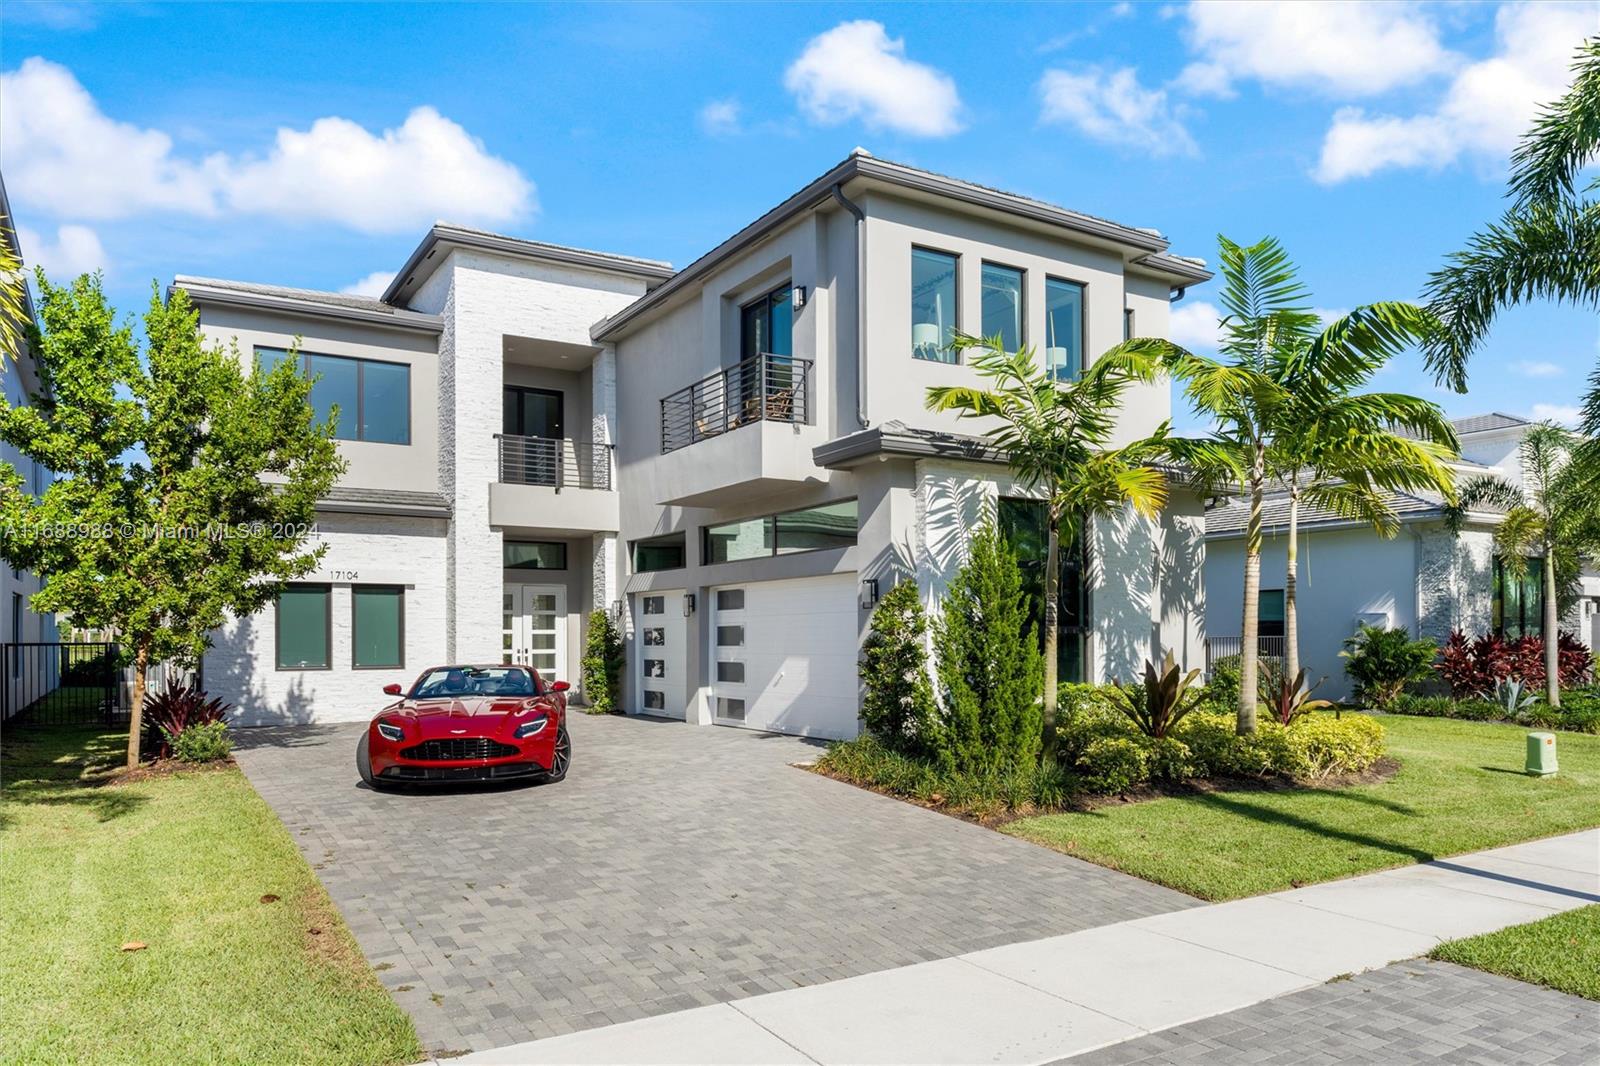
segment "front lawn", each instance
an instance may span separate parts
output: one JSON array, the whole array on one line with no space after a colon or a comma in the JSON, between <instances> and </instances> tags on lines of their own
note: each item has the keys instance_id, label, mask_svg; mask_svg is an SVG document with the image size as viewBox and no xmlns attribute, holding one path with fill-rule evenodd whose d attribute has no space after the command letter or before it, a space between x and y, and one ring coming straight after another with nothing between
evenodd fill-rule
<instances>
[{"instance_id":1,"label":"front lawn","mask_svg":"<svg viewBox=\"0 0 1600 1066\"><path fill-rule=\"evenodd\" d=\"M1388 754L1403 764L1395 777L1381 783L1343 788L1214 792L1035 817L1012 822L1003 831L1210 900L1232 899L1600 825L1600 737L1563 733L1559 743L1560 774L1540 780L1523 775L1524 728L1449 720L1385 716Z\"/></svg>"},{"instance_id":2,"label":"front lawn","mask_svg":"<svg viewBox=\"0 0 1600 1066\"><path fill-rule=\"evenodd\" d=\"M1519 926L1440 945L1431 953L1431 957L1544 986L1593 1000L1600 1000L1600 905L1591 905Z\"/></svg>"},{"instance_id":3,"label":"front lawn","mask_svg":"<svg viewBox=\"0 0 1600 1066\"><path fill-rule=\"evenodd\" d=\"M25 1063L310 1062L377 1064L415 1062L423 1053L410 1021L382 988L331 902L277 819L236 768L199 769L116 784L127 735L86 729L10 728L4 732L0 777L0 1059ZM142 950L122 951L132 941L146 945Z\"/></svg>"}]
</instances>

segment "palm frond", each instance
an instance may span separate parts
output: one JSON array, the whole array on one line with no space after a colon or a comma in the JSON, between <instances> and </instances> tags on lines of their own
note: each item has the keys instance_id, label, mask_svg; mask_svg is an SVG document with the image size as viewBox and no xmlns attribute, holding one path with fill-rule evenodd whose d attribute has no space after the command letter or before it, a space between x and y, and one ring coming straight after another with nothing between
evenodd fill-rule
<instances>
[{"instance_id":1,"label":"palm frond","mask_svg":"<svg viewBox=\"0 0 1600 1066\"><path fill-rule=\"evenodd\" d=\"M1478 475L1458 485L1455 503L1445 509L1445 520L1452 530L1459 531L1469 512L1476 510L1487 510L1507 512L1526 505L1524 494L1519 487L1495 475Z\"/></svg>"},{"instance_id":2,"label":"palm frond","mask_svg":"<svg viewBox=\"0 0 1600 1066\"><path fill-rule=\"evenodd\" d=\"M1572 67L1574 77L1567 92L1558 100L1545 106L1513 154L1509 188L1519 209L1574 196L1576 175L1600 153L1600 37L1590 37L1578 47Z\"/></svg>"},{"instance_id":3,"label":"palm frond","mask_svg":"<svg viewBox=\"0 0 1600 1066\"><path fill-rule=\"evenodd\" d=\"M1392 506L1382 494L1373 492L1370 488L1353 482L1314 485L1304 491L1303 500L1345 519L1364 522L1384 537L1393 537L1399 530L1398 518Z\"/></svg>"},{"instance_id":4,"label":"palm frond","mask_svg":"<svg viewBox=\"0 0 1600 1066\"><path fill-rule=\"evenodd\" d=\"M1525 572L1529 553L1540 545L1546 528L1545 517L1535 510L1525 506L1515 506L1509 510L1493 534L1496 549L1507 571L1520 578Z\"/></svg>"},{"instance_id":5,"label":"palm frond","mask_svg":"<svg viewBox=\"0 0 1600 1066\"><path fill-rule=\"evenodd\" d=\"M1410 303L1390 301L1358 307L1327 326L1302 350L1286 361L1276 377L1292 388L1304 382L1320 382L1341 391L1359 386L1391 359L1427 338L1439 328L1437 321L1425 309Z\"/></svg>"}]
</instances>

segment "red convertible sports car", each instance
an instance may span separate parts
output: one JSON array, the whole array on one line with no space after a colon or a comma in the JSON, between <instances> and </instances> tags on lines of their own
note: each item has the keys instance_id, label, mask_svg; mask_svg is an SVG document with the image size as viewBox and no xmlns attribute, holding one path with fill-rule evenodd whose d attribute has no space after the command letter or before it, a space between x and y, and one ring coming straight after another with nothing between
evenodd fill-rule
<instances>
[{"instance_id":1,"label":"red convertible sports car","mask_svg":"<svg viewBox=\"0 0 1600 1066\"><path fill-rule=\"evenodd\" d=\"M375 715L358 744L357 765L362 781L375 788L388 784L503 780L525 778L559 782L570 767L571 745L566 723L568 682L547 682L532 668L513 665L458 665L429 668L404 692L398 683L385 686L385 694L403 697Z\"/></svg>"}]
</instances>

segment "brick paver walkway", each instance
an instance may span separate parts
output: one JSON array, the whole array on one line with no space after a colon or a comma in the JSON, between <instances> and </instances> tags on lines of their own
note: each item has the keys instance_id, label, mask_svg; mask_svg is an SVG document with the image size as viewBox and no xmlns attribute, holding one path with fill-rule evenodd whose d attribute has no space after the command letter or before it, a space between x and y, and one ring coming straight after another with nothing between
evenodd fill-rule
<instances>
[{"instance_id":1,"label":"brick paver walkway","mask_svg":"<svg viewBox=\"0 0 1600 1066\"><path fill-rule=\"evenodd\" d=\"M1480 1064L1542 1066L1591 1066L1600 1060L1600 1004L1540 987L1446 963L1418 959L1322 985L1194 1023L1182 1025L1064 1060L1059 1066L1332 1066L1336 1064Z\"/></svg>"},{"instance_id":2,"label":"brick paver walkway","mask_svg":"<svg viewBox=\"0 0 1600 1066\"><path fill-rule=\"evenodd\" d=\"M788 764L815 756L817 749L798 740L731 729L574 714L574 769L560 785L393 794L359 788L352 759L360 725L241 731L238 759L251 781L280 816L332 895L381 978L415 1019L425 1046L436 1052L493 1047L873 972L1197 905L1188 897L1004 835L794 769Z\"/></svg>"}]
</instances>

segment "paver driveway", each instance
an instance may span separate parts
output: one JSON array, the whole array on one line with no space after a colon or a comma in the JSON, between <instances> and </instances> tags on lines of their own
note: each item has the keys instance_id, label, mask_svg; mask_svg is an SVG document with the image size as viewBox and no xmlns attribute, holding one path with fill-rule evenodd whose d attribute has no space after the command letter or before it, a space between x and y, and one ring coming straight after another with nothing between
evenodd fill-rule
<instances>
[{"instance_id":1,"label":"paver driveway","mask_svg":"<svg viewBox=\"0 0 1600 1066\"><path fill-rule=\"evenodd\" d=\"M295 836L385 983L415 1019L424 1044L433 1051L480 1049L851 976L1197 905L1183 895L985 829L794 769L819 749L793 738L667 722L573 714L574 766L567 781L554 785L379 794L359 786L352 756L361 725L242 730L237 756L247 775Z\"/></svg>"}]
</instances>

